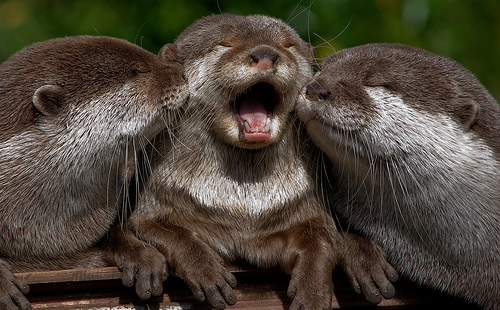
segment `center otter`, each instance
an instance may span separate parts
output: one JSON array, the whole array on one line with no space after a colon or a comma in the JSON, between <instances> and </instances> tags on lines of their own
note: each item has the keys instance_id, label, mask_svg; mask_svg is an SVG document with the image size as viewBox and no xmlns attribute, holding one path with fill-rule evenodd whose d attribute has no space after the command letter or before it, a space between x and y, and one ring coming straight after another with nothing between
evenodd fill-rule
<instances>
[{"instance_id":1,"label":"center otter","mask_svg":"<svg viewBox=\"0 0 500 310\"><path fill-rule=\"evenodd\" d=\"M109 243L112 251L107 252L123 270L140 270L134 275L125 271L124 284L132 285L135 276L137 293L143 298L161 292L161 279L165 277L165 268L159 268L159 273L152 272L150 256L139 264L137 252L147 250L149 256L152 245L162 253L169 268L186 281L198 300L207 300L217 309L236 303L236 296L232 289L236 284L234 276L224 268L224 263L248 262L260 268L280 267L292 276L287 295L293 299L290 309L330 309L333 293L332 272L336 262L348 266L353 278L364 277L358 281L365 284L363 289L373 301L380 295L377 286L385 297L394 294L390 280L396 278L395 271L386 263L382 251L371 242L351 235L338 233L331 215L320 197L317 158L294 112L296 99L304 86L312 77L313 48L283 21L262 15L242 16L222 14L205 17L187 28L176 41L189 84L190 100L181 125L173 132L175 139L160 135L154 145L160 156L153 154L152 174L145 185L135 211L125 225L126 230L115 229ZM351 266L367 260L368 270Z\"/></svg>"}]
</instances>

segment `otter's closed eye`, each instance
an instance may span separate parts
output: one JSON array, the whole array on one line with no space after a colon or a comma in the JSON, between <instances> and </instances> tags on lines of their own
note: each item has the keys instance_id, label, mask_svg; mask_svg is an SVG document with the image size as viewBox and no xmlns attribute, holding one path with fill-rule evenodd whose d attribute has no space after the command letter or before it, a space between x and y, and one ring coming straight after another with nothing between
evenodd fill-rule
<instances>
[{"instance_id":1,"label":"otter's closed eye","mask_svg":"<svg viewBox=\"0 0 500 310\"><path fill-rule=\"evenodd\" d=\"M137 75L151 72L152 71L148 68L133 68L132 70L132 74L135 75Z\"/></svg>"},{"instance_id":2,"label":"otter's closed eye","mask_svg":"<svg viewBox=\"0 0 500 310\"><path fill-rule=\"evenodd\" d=\"M307 100L316 101L325 100L330 97L331 93L331 92L318 83L311 83L311 84L307 86L306 95Z\"/></svg>"},{"instance_id":3,"label":"otter's closed eye","mask_svg":"<svg viewBox=\"0 0 500 310\"><path fill-rule=\"evenodd\" d=\"M151 68L146 64L141 62L137 62L132 65L132 67L131 71L133 75L137 75L143 73L147 73L151 72Z\"/></svg>"},{"instance_id":4,"label":"otter's closed eye","mask_svg":"<svg viewBox=\"0 0 500 310\"><path fill-rule=\"evenodd\" d=\"M231 43L227 41L224 41L220 42L217 44L219 46L226 47L230 48L228 47L233 47L233 43L232 45Z\"/></svg>"}]
</instances>

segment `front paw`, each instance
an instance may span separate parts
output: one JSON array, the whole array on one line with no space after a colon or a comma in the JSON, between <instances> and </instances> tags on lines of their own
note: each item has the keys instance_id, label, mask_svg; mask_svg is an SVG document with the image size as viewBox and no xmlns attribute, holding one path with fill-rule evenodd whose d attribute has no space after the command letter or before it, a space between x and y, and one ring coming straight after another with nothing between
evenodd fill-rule
<instances>
[{"instance_id":1,"label":"front paw","mask_svg":"<svg viewBox=\"0 0 500 310\"><path fill-rule=\"evenodd\" d=\"M237 298L233 290L237 283L236 278L223 266L223 262L219 255L206 245L195 242L191 248L192 251L183 255L181 261L177 260L175 268L175 274L182 278L188 284L194 295L200 301L207 301L216 309L223 309L228 305L235 305Z\"/></svg>"},{"instance_id":2,"label":"front paw","mask_svg":"<svg viewBox=\"0 0 500 310\"><path fill-rule=\"evenodd\" d=\"M147 299L153 296L160 296L163 291L163 282L167 279L168 273L166 259L157 249L148 244L144 243L142 247L136 248L126 255L121 255L116 261L119 268L123 273L122 281L125 286L131 287L135 284L135 289L138 296L142 299Z\"/></svg>"},{"instance_id":3,"label":"front paw","mask_svg":"<svg viewBox=\"0 0 500 310\"><path fill-rule=\"evenodd\" d=\"M395 289L392 283L398 279L397 271L387 262L385 252L377 245L372 241L353 234L343 234L344 243L343 252L340 253L339 264L343 269L355 291L358 293L363 293L368 301L376 304L381 302L383 298L392 298L395 294Z\"/></svg>"},{"instance_id":4,"label":"front paw","mask_svg":"<svg viewBox=\"0 0 500 310\"><path fill-rule=\"evenodd\" d=\"M314 258L310 258L307 262L299 262L294 268L292 272L287 294L293 300L289 310L330 310L331 306L333 291L332 273L333 269L330 264L321 266L322 264Z\"/></svg>"},{"instance_id":5,"label":"front paw","mask_svg":"<svg viewBox=\"0 0 500 310\"><path fill-rule=\"evenodd\" d=\"M10 270L10 266L4 261L0 259L0 309L13 310L27 310L32 309L31 305L24 295L29 292L29 286L25 283L22 282L15 277Z\"/></svg>"},{"instance_id":6,"label":"front paw","mask_svg":"<svg viewBox=\"0 0 500 310\"><path fill-rule=\"evenodd\" d=\"M292 302L289 308L291 310L331 310L331 305L333 286L328 286L328 290L324 288L319 290L314 290L304 287L304 283L300 285L290 285L287 292L288 297L292 299Z\"/></svg>"},{"instance_id":7,"label":"front paw","mask_svg":"<svg viewBox=\"0 0 500 310\"><path fill-rule=\"evenodd\" d=\"M132 234L115 228L107 241L104 248L105 257L108 262L117 266L122 272L122 283L127 287L135 286L136 293L142 299L147 299L153 296L160 296L163 291L163 281L167 280L168 272L166 257L153 246L138 239Z\"/></svg>"}]
</instances>

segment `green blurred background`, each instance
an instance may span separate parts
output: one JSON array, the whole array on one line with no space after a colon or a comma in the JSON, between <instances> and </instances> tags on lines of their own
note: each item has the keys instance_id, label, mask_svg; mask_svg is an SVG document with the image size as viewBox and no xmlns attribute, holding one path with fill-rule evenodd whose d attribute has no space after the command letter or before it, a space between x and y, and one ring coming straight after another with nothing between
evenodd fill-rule
<instances>
[{"instance_id":1,"label":"green blurred background","mask_svg":"<svg viewBox=\"0 0 500 310\"><path fill-rule=\"evenodd\" d=\"M192 1L170 0L161 1L85 0L74 1L64 0L0 0L0 62L21 48L31 43L61 36L88 34L119 37L138 44L156 54L164 43L172 42L184 28L200 17L214 13L224 12L243 14L261 13L281 18L293 26L305 40L310 41L317 49L317 56L320 60L335 50L371 42L398 42L420 47L456 60L472 71L496 98L500 98L500 1L496 0L287 0L204 0Z\"/></svg>"}]
</instances>

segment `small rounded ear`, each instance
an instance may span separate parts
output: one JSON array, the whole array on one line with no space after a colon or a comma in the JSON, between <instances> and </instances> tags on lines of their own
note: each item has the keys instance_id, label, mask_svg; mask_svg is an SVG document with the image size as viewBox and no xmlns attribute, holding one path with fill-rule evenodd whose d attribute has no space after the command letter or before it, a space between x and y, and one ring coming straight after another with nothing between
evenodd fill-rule
<instances>
[{"instance_id":1,"label":"small rounded ear","mask_svg":"<svg viewBox=\"0 0 500 310\"><path fill-rule=\"evenodd\" d=\"M177 60L177 45L173 43L168 43L163 46L159 52L159 57L164 60Z\"/></svg>"},{"instance_id":2,"label":"small rounded ear","mask_svg":"<svg viewBox=\"0 0 500 310\"><path fill-rule=\"evenodd\" d=\"M465 128L469 129L474 125L479 117L481 111L481 107L476 101L469 98L460 98L455 100L454 105L456 105L456 112Z\"/></svg>"},{"instance_id":3,"label":"small rounded ear","mask_svg":"<svg viewBox=\"0 0 500 310\"><path fill-rule=\"evenodd\" d=\"M32 98L33 106L44 115L55 115L59 112L59 108L61 104L63 97L63 91L62 87L55 85L43 85L36 90Z\"/></svg>"}]
</instances>

